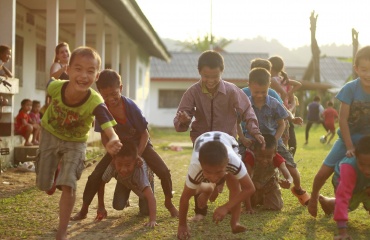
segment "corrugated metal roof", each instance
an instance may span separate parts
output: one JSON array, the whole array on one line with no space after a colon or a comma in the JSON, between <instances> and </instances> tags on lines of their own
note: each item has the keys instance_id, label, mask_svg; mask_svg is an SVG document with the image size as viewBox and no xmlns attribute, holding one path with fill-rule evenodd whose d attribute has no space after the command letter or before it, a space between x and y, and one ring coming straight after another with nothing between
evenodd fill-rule
<instances>
[{"instance_id":1,"label":"corrugated metal roof","mask_svg":"<svg viewBox=\"0 0 370 240\"><path fill-rule=\"evenodd\" d=\"M151 64L151 69L150 74L152 79L199 79L199 76L197 68L198 59L201 53L193 52L171 52L172 57L171 62L167 63L158 59L152 59ZM237 80L247 80L249 75L250 67L250 63L252 59L261 58L268 59L268 53L227 53L223 52L222 55L224 57L225 69L223 75L223 79L226 80L230 79Z\"/></svg>"}]
</instances>

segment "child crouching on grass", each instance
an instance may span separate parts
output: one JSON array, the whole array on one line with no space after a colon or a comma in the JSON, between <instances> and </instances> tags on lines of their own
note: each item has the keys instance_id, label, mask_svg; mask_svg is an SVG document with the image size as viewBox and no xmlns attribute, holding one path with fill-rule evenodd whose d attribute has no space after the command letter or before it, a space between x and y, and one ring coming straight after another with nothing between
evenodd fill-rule
<instances>
[{"instance_id":1,"label":"child crouching on grass","mask_svg":"<svg viewBox=\"0 0 370 240\"><path fill-rule=\"evenodd\" d=\"M333 238L337 240L352 239L348 234L347 230L348 212L356 209L360 203L363 203L365 209L370 213L370 136L362 137L357 144L355 150L355 157L350 158L345 157L336 165L332 181L335 191L335 198L330 198L320 195L319 200L321 206L326 214L330 214L334 212L334 219L337 223L339 235Z\"/></svg>"},{"instance_id":2,"label":"child crouching on grass","mask_svg":"<svg viewBox=\"0 0 370 240\"><path fill-rule=\"evenodd\" d=\"M187 216L189 205L189 201L192 196L199 195L197 199L198 207L206 213L208 200L213 191L216 184L225 177L229 190L229 201L215 209L213 216L213 221L217 223L223 220L226 215L231 211L231 218L230 222L232 233L246 232L246 228L239 223L240 217L240 203L250 197L255 191L253 184L238 153L238 143L233 137L225 133L216 131L204 133L197 138L194 143L194 148L183 192L180 199L179 214L179 222L177 236L178 239L190 239L190 229L187 223Z\"/></svg>"},{"instance_id":3,"label":"child crouching on grass","mask_svg":"<svg viewBox=\"0 0 370 240\"><path fill-rule=\"evenodd\" d=\"M247 213L253 214L254 212L253 208L261 204L265 210L281 210L283 207L283 200L279 186L285 189L289 189L293 180L286 166L284 158L277 153L277 142L274 136L269 134L263 134L265 141L265 149L262 149L262 144L255 142L253 152L247 150L244 162L251 178L257 191L252 196L245 201ZM285 179L279 179L278 174L279 176L278 168Z\"/></svg>"},{"instance_id":4,"label":"child crouching on grass","mask_svg":"<svg viewBox=\"0 0 370 240\"><path fill-rule=\"evenodd\" d=\"M121 210L125 208L128 198L129 200L130 191L133 191L140 199L139 204L141 213L145 215L149 215L149 221L145 226L152 227L157 226L156 219L156 202L148 177L146 167L146 163L142 161L138 154L138 152L136 144L130 141L126 141L116 156L113 157L113 160L103 174L102 181L98 193L98 207L96 220L99 221L107 217L107 212L104 203L104 194L105 184L109 182L113 176L119 184L116 185L113 201L113 208L117 210ZM142 201L144 197L146 201Z\"/></svg>"}]
</instances>

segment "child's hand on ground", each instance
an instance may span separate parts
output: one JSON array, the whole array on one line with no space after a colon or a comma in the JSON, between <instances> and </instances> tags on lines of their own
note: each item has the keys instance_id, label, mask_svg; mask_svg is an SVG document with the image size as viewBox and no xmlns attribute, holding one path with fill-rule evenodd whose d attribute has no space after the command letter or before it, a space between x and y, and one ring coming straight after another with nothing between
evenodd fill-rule
<instances>
[{"instance_id":1,"label":"child's hand on ground","mask_svg":"<svg viewBox=\"0 0 370 240\"><path fill-rule=\"evenodd\" d=\"M255 211L251 208L247 209L246 210L246 214L254 214L257 212Z\"/></svg>"},{"instance_id":2,"label":"child's hand on ground","mask_svg":"<svg viewBox=\"0 0 370 240\"><path fill-rule=\"evenodd\" d=\"M345 234L341 234L334 237L334 240L352 240L352 237L346 233Z\"/></svg>"},{"instance_id":3,"label":"child's hand on ground","mask_svg":"<svg viewBox=\"0 0 370 240\"><path fill-rule=\"evenodd\" d=\"M177 239L182 240L190 239L191 235L190 234L190 228L187 224L186 226L179 226L178 229L177 235Z\"/></svg>"},{"instance_id":4,"label":"child's hand on ground","mask_svg":"<svg viewBox=\"0 0 370 240\"><path fill-rule=\"evenodd\" d=\"M213 217L213 221L217 224L222 221L228 212L229 211L225 206L221 206L217 208L214 212Z\"/></svg>"},{"instance_id":5,"label":"child's hand on ground","mask_svg":"<svg viewBox=\"0 0 370 240\"><path fill-rule=\"evenodd\" d=\"M98 208L97 211L97 215L95 219L95 221L99 221L98 222L106 218L107 218L107 212L105 208Z\"/></svg>"},{"instance_id":6,"label":"child's hand on ground","mask_svg":"<svg viewBox=\"0 0 370 240\"><path fill-rule=\"evenodd\" d=\"M281 188L288 189L290 189L291 183L289 180L283 179L279 179L278 182Z\"/></svg>"},{"instance_id":7,"label":"child's hand on ground","mask_svg":"<svg viewBox=\"0 0 370 240\"><path fill-rule=\"evenodd\" d=\"M150 221L144 225L147 227L153 227L153 228L158 225L156 222L157 221Z\"/></svg>"}]
</instances>

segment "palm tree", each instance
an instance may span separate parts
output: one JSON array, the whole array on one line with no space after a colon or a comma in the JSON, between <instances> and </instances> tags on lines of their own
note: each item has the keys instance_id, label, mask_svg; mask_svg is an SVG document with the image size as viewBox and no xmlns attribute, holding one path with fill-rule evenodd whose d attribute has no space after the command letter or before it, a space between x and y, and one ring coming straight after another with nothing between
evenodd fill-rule
<instances>
[{"instance_id":1,"label":"palm tree","mask_svg":"<svg viewBox=\"0 0 370 240\"><path fill-rule=\"evenodd\" d=\"M223 38L215 38L212 34L211 38L208 33L202 37L200 36L198 37L194 40L185 41L180 43L180 44L183 48L181 49L185 51L188 50L197 52L201 52L212 49L224 49L227 45L231 43L233 41Z\"/></svg>"}]
</instances>

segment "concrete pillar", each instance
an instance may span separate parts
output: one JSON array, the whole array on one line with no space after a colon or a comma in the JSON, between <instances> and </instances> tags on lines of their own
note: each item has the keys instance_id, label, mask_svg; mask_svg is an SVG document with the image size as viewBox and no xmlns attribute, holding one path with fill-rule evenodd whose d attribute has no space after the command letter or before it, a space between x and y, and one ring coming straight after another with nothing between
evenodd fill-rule
<instances>
[{"instance_id":1,"label":"concrete pillar","mask_svg":"<svg viewBox=\"0 0 370 240\"><path fill-rule=\"evenodd\" d=\"M16 23L16 0L1 0L0 3L0 27L1 31L0 38L0 44L6 45L10 47L12 50L12 56L10 60L6 65L6 66L14 75L14 67L15 61L14 57L16 28L15 29Z\"/></svg>"},{"instance_id":2,"label":"concrete pillar","mask_svg":"<svg viewBox=\"0 0 370 240\"><path fill-rule=\"evenodd\" d=\"M75 37L75 41L76 47L83 46L85 46L86 42L86 15L85 11L86 7L86 0L76 0L76 22Z\"/></svg>"},{"instance_id":3,"label":"concrete pillar","mask_svg":"<svg viewBox=\"0 0 370 240\"><path fill-rule=\"evenodd\" d=\"M48 0L46 3L46 54L46 68L47 66L46 72L49 73L49 70L54 60L55 54L55 47L58 45L59 41L59 0Z\"/></svg>"},{"instance_id":4,"label":"concrete pillar","mask_svg":"<svg viewBox=\"0 0 370 240\"><path fill-rule=\"evenodd\" d=\"M135 100L137 97L137 84L138 86L137 79L137 47L133 45L130 45L130 69L129 88L129 97Z\"/></svg>"},{"instance_id":5,"label":"concrete pillar","mask_svg":"<svg viewBox=\"0 0 370 240\"><path fill-rule=\"evenodd\" d=\"M101 65L103 69L105 65L105 24L105 18L103 14L98 14L97 17L96 39L96 49L99 54L100 54L101 58Z\"/></svg>"},{"instance_id":6,"label":"concrete pillar","mask_svg":"<svg viewBox=\"0 0 370 240\"><path fill-rule=\"evenodd\" d=\"M121 60L121 70L120 74L122 79L123 85L123 87L122 94L128 97L129 95L130 97L130 55L129 42L127 38L126 38L122 41Z\"/></svg>"},{"instance_id":7,"label":"concrete pillar","mask_svg":"<svg viewBox=\"0 0 370 240\"><path fill-rule=\"evenodd\" d=\"M119 70L119 60L120 54L119 56L120 48L118 37L118 30L113 27L112 26L111 41L111 68L116 71L118 72Z\"/></svg>"}]
</instances>

